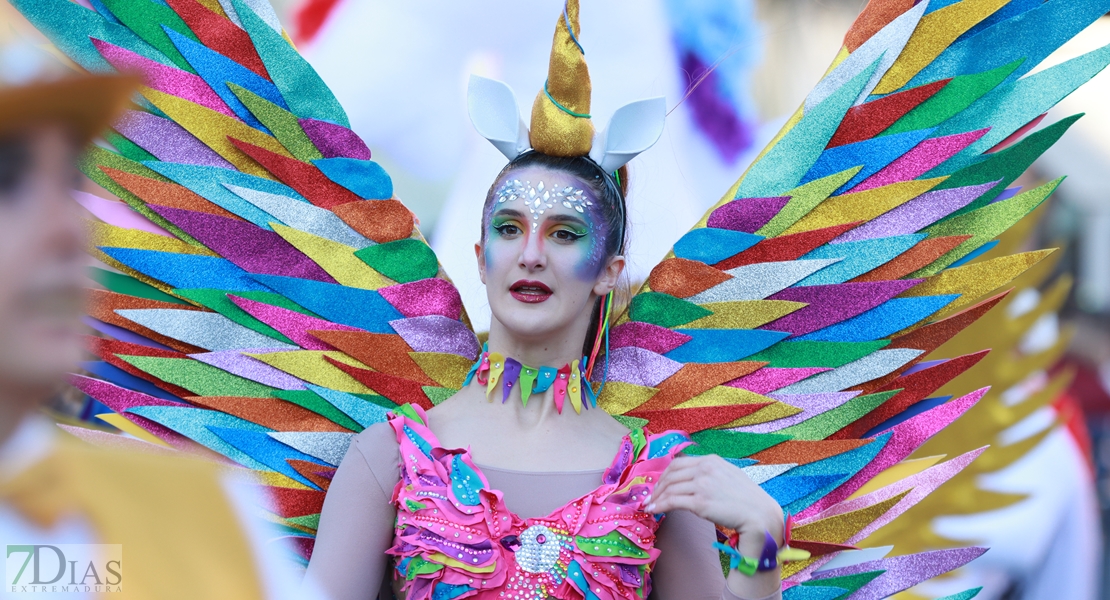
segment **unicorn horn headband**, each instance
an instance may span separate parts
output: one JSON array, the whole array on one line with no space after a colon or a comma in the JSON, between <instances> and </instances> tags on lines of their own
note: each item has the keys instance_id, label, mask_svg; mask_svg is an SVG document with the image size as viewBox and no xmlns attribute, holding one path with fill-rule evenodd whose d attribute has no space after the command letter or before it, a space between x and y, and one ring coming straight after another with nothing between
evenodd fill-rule
<instances>
[{"instance_id":1,"label":"unicorn horn headband","mask_svg":"<svg viewBox=\"0 0 1110 600\"><path fill-rule=\"evenodd\" d=\"M556 26L547 81L534 100L530 129L521 116L513 90L503 82L471 75L468 92L468 110L475 129L510 160L531 149L550 156L569 157L589 156L607 172L615 171L656 142L662 133L666 112L665 100L661 97L642 100L625 105L615 112L607 128L595 139L593 122L590 115L591 85L583 50L577 38L579 31L579 0L568 0Z\"/></svg>"}]
</instances>

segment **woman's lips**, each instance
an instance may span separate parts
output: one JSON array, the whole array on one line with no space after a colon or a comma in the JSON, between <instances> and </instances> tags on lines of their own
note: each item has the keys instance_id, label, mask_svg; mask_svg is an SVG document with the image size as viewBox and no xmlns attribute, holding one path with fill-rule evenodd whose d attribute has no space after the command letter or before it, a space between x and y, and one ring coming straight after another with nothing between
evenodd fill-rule
<instances>
[{"instance_id":1,"label":"woman's lips","mask_svg":"<svg viewBox=\"0 0 1110 600\"><path fill-rule=\"evenodd\" d=\"M521 280L513 284L510 289L511 295L519 301L527 303L538 303L546 301L553 293L549 287L541 282L526 280Z\"/></svg>"}]
</instances>

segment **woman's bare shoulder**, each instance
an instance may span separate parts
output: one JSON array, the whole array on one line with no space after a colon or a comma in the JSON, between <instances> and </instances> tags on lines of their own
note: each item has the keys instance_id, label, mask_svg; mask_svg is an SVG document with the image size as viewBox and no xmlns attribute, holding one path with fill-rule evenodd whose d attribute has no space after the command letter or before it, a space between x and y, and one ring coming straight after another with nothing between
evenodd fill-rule
<instances>
[{"instance_id":1,"label":"woman's bare shoulder","mask_svg":"<svg viewBox=\"0 0 1110 600\"><path fill-rule=\"evenodd\" d=\"M397 461L399 444L394 430L388 422L382 422L373 424L352 437L350 446L348 450L348 455L353 451L359 452L370 467L375 469L379 466L384 465L394 466Z\"/></svg>"},{"instance_id":2,"label":"woman's bare shoulder","mask_svg":"<svg viewBox=\"0 0 1110 600\"><path fill-rule=\"evenodd\" d=\"M622 437L631 431L628 427L609 413L599 409L593 414L599 414L598 423L599 427L604 427L607 432L618 437Z\"/></svg>"}]
</instances>

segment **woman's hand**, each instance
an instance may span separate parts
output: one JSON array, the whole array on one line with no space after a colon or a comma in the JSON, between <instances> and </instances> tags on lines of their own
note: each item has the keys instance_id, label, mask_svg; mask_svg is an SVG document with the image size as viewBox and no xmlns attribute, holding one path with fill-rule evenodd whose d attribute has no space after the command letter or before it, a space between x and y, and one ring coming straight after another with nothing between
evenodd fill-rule
<instances>
[{"instance_id":1,"label":"woman's hand","mask_svg":"<svg viewBox=\"0 0 1110 600\"><path fill-rule=\"evenodd\" d=\"M747 556L759 557L764 543L764 531L769 532L781 546L783 535L783 515L781 507L741 469L716 455L696 456L681 455L675 458L661 476L646 508L647 512L662 513L677 509L686 510L719 526L736 530L740 535L740 552Z\"/></svg>"}]
</instances>

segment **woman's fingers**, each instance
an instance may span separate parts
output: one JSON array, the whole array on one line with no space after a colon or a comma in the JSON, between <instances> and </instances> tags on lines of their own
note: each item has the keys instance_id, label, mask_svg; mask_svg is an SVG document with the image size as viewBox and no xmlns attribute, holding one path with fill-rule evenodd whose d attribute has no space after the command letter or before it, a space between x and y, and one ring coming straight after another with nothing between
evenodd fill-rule
<instances>
[{"instance_id":1,"label":"woman's fingers","mask_svg":"<svg viewBox=\"0 0 1110 600\"><path fill-rule=\"evenodd\" d=\"M667 496L656 501L651 504L648 512L657 513L663 513L670 512L674 510L686 510L700 517L705 518L702 514L704 506L704 502L699 494L668 494Z\"/></svg>"},{"instance_id":2,"label":"woman's fingers","mask_svg":"<svg viewBox=\"0 0 1110 600\"><path fill-rule=\"evenodd\" d=\"M705 486L700 482L693 480L688 480L671 484L667 489L654 495L650 500L646 510L649 512L666 512L656 509L655 505L666 501L666 499L672 496L691 495L704 494L705 490Z\"/></svg>"},{"instance_id":3,"label":"woman's fingers","mask_svg":"<svg viewBox=\"0 0 1110 600\"><path fill-rule=\"evenodd\" d=\"M698 464L697 457L689 457L681 456L675 458L660 477L652 493L652 496L657 496L676 482L692 480L696 475L698 468Z\"/></svg>"},{"instance_id":4,"label":"woman's fingers","mask_svg":"<svg viewBox=\"0 0 1110 600\"><path fill-rule=\"evenodd\" d=\"M700 461L703 457L678 456L670 464L664 471L659 480L659 484L665 484L668 480L676 478L689 478L697 471Z\"/></svg>"}]
</instances>

